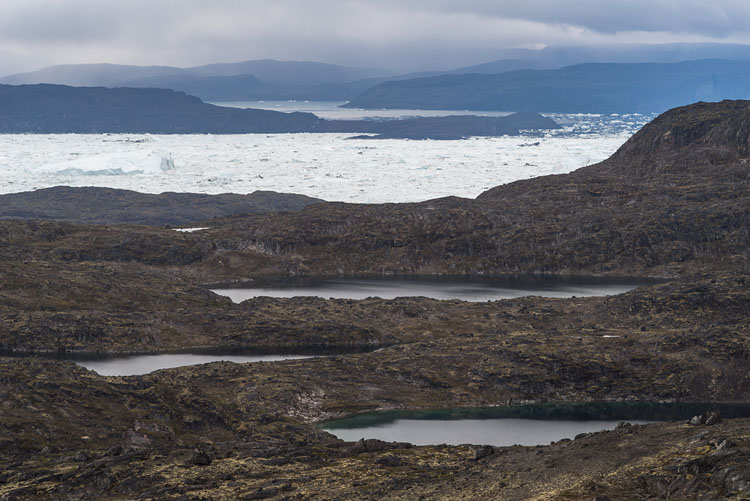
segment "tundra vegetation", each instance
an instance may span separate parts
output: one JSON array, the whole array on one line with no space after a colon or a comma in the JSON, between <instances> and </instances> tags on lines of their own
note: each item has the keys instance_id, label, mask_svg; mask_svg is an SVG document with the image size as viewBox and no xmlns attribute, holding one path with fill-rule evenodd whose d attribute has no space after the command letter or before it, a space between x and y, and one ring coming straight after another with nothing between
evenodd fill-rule
<instances>
[{"instance_id":1,"label":"tundra vegetation","mask_svg":"<svg viewBox=\"0 0 750 501\"><path fill-rule=\"evenodd\" d=\"M4 499L313 499L743 499L750 495L750 419L721 419L712 414L691 421L628 426L537 447L420 446L372 441L345 443L316 427L323 420L367 411L495 406L526 402L591 402L595 401L749 403L750 389L750 101L726 101L675 108L653 120L606 161L564 175L535 178L493 188L473 200L451 198L408 204L358 205L318 202L292 211L233 215L191 223L209 230L184 234L159 226L100 224L74 220L7 219L0 222L0 345L9 356L0 357L0 496ZM237 305L208 291L205 284L275 276L381 275L394 273L459 274L545 273L664 277L671 280L612 297L556 299L534 297L483 303L416 298L349 300L255 298ZM159 371L145 376L102 377L70 362L8 353L152 353L202 347L302 348L323 346L349 348L357 353L303 360L248 364L217 363Z\"/></svg>"}]
</instances>

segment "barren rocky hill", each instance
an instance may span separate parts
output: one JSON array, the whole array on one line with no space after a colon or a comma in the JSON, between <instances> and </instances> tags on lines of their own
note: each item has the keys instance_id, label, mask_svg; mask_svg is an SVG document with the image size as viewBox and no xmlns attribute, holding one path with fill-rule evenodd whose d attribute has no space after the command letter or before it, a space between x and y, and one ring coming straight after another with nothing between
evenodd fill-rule
<instances>
[{"instance_id":1,"label":"barren rocky hill","mask_svg":"<svg viewBox=\"0 0 750 501\"><path fill-rule=\"evenodd\" d=\"M713 103L701 103L665 113L631 138L611 159L567 174L530 179L492 188L474 200L450 198L411 204L356 205L330 204L315 205L295 214L240 217L215 222L209 235L247 258L260 254L268 261L282 263L296 273L498 273L534 272L671 274L679 270L728 266L748 266L750 197L747 126L750 121L750 101Z\"/></svg>"},{"instance_id":2,"label":"barren rocky hill","mask_svg":"<svg viewBox=\"0 0 750 501\"><path fill-rule=\"evenodd\" d=\"M150 225L185 225L208 219L238 214L278 211L295 211L322 200L302 195L277 193L269 191L256 191L248 195L230 194L211 195L190 193L174 193L146 194L127 190L93 187L71 187L59 186L27 192L0 195L0 219L23 219L60 220L81 223L120 223Z\"/></svg>"}]
</instances>

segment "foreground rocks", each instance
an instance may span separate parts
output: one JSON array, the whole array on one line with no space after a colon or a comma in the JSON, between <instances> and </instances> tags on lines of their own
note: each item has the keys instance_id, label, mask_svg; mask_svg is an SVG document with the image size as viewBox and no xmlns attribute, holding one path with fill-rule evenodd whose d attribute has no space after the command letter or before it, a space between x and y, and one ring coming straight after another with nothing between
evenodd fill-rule
<instances>
[{"instance_id":1,"label":"foreground rocks","mask_svg":"<svg viewBox=\"0 0 750 501\"><path fill-rule=\"evenodd\" d=\"M377 409L482 406L528 401L644 400L747 402L750 337L746 320L748 293L742 274L714 275L695 281L675 281L613 297L560 300L533 298L474 304L423 299L340 301L311 299L263 300L227 307L227 311L251 309L259 316L355 318L394 332L396 344L375 352L260 364L215 363L126 378L101 377L69 362L29 358L0 358L1 414L4 428L0 456L4 480L0 492L20 499L141 496L170 499L185 496L258 499L288 496L377 499L419 498L588 499L601 495L616 499L672 497L739 500L746 495L749 420L725 419L708 427L680 423L626 427L541 447L496 447L478 454L475 447L416 447L364 439L358 444L343 444L314 426L321 419ZM297 331L303 340L313 328L298 321Z\"/></svg>"},{"instance_id":2,"label":"foreground rocks","mask_svg":"<svg viewBox=\"0 0 750 501\"><path fill-rule=\"evenodd\" d=\"M136 497L176 499L186 495L214 499L254 499L300 495L304 498L353 499L452 499L459 497L494 499L590 499L596 496L624 499L675 497L693 499L740 499L747 496L750 460L749 420L727 419L713 426L697 428L681 422L624 427L538 447L498 447L479 455L473 447L417 447L366 440L358 444L345 444L312 426L307 419L285 415L285 407L311 388L303 381L292 387L269 381L292 369L298 373L306 368L296 362L256 365L218 364L165 371L157 375L128 378L103 378L66 363L26 360L0 362L0 376L7 396L2 403L6 431L0 451L3 473L0 494L12 499L91 498L125 498Z\"/></svg>"}]
</instances>

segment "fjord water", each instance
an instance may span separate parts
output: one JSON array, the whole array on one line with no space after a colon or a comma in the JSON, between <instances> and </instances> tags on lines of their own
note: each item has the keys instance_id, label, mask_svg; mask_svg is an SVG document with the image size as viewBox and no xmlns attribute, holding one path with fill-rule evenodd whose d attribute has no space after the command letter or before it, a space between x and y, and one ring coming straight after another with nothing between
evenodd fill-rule
<instances>
[{"instance_id":1,"label":"fjord water","mask_svg":"<svg viewBox=\"0 0 750 501\"><path fill-rule=\"evenodd\" d=\"M388 298L420 296L443 300L457 299L466 301L481 302L527 296L557 297L557 298L613 295L626 292L640 286L654 284L655 280L634 278L537 276L475 277L453 276L388 276L376 278L303 278L258 281L240 286L213 288L213 292L230 298L235 302L263 296L285 298L300 296L311 296L341 299L364 299L370 297Z\"/></svg>"},{"instance_id":2,"label":"fjord water","mask_svg":"<svg viewBox=\"0 0 750 501\"><path fill-rule=\"evenodd\" d=\"M661 403L621 402L588 402L590 403L544 404L482 408L471 408L413 411L387 411L360 415L322 423L321 428L343 440L354 441L364 438L373 438L391 442L407 442L417 445L438 445L483 444L499 446L522 445L545 445L553 441L573 438L578 434L614 429L620 421L626 420L633 425L664 421L684 420L696 415L717 409L724 417L750 417L750 404Z\"/></svg>"}]
</instances>

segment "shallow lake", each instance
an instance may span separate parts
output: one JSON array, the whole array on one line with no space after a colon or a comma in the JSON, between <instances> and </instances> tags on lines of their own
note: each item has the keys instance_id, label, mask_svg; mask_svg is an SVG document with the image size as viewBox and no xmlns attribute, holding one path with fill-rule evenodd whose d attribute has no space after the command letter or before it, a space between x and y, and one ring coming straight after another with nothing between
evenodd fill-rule
<instances>
[{"instance_id":1,"label":"shallow lake","mask_svg":"<svg viewBox=\"0 0 750 501\"><path fill-rule=\"evenodd\" d=\"M365 352L372 351L373 347L359 346L351 347L295 347L287 350L279 349L246 348L216 349L209 348L184 350L166 353L121 355L73 353L31 353L0 351L0 356L21 357L38 357L59 360L72 361L103 376L130 376L147 374L158 370L223 361L238 363L270 362Z\"/></svg>"},{"instance_id":2,"label":"shallow lake","mask_svg":"<svg viewBox=\"0 0 750 501\"><path fill-rule=\"evenodd\" d=\"M571 439L581 433L614 429L619 421L626 420L633 424L685 419L712 410L718 410L728 417L750 417L750 405L714 404L643 404L598 402L586 404L543 404L526 406L423 411L390 411L360 415L321 424L321 428L344 440L351 441L374 438L390 442L407 442L417 445L458 444L482 444L499 446L522 445L530 446L543 445L566 438Z\"/></svg>"},{"instance_id":3,"label":"shallow lake","mask_svg":"<svg viewBox=\"0 0 750 501\"><path fill-rule=\"evenodd\" d=\"M186 353L178 354L142 355L137 355L125 357L91 359L87 360L81 359L73 360L78 364L103 376L126 376L147 374L157 370L222 361L240 363L287 360L294 359L309 358L314 355L259 355L205 354Z\"/></svg>"},{"instance_id":4,"label":"shallow lake","mask_svg":"<svg viewBox=\"0 0 750 501\"><path fill-rule=\"evenodd\" d=\"M503 419L459 420L443 421L412 419L405 419L378 426L350 429L325 429L339 438L348 441L356 441L362 438L373 438L391 442L407 442L417 445L429 445L446 444L450 445L471 444L482 444L498 446L523 445L527 446L542 445L565 438L572 438L581 433L614 429L619 421L548 421L525 419L501 418ZM640 425L646 421L637 421Z\"/></svg>"},{"instance_id":5,"label":"shallow lake","mask_svg":"<svg viewBox=\"0 0 750 501\"><path fill-rule=\"evenodd\" d=\"M534 276L475 277L437 276L389 276L374 278L306 278L263 280L231 287L219 287L210 289L215 293L229 297L236 303L256 297L265 296L284 298L299 296L315 296L325 298L350 299L364 299L370 297L377 297L385 299L420 296L443 300L457 299L466 301L481 302L527 296L538 296L562 298L576 296L602 296L623 293L643 285L651 285L660 281L638 278Z\"/></svg>"}]
</instances>

